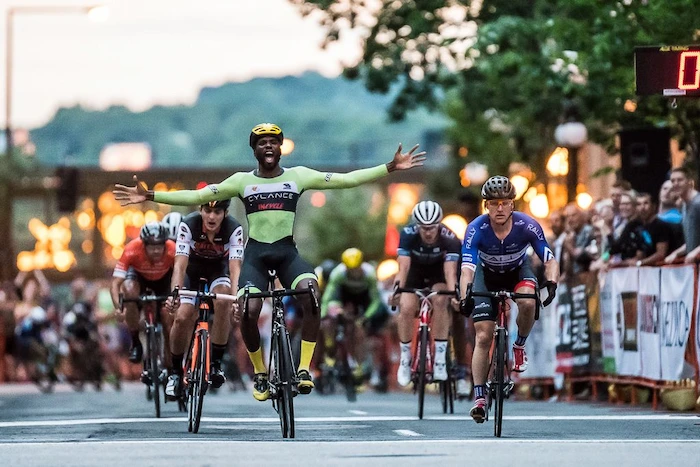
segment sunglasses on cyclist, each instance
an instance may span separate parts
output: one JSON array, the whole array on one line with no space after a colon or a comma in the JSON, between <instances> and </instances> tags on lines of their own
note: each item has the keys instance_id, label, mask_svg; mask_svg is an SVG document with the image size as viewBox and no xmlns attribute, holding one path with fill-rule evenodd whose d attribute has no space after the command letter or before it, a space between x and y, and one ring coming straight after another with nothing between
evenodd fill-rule
<instances>
[{"instance_id":1,"label":"sunglasses on cyclist","mask_svg":"<svg viewBox=\"0 0 700 467\"><path fill-rule=\"evenodd\" d=\"M513 206L513 201L511 200L487 200L486 203L487 208L492 209L496 209L500 207L508 208Z\"/></svg>"}]
</instances>

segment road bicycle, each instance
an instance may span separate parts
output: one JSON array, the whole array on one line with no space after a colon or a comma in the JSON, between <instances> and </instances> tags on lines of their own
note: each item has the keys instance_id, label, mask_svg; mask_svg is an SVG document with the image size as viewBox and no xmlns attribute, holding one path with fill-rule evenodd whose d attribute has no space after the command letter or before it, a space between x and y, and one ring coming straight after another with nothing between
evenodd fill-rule
<instances>
[{"instance_id":1,"label":"road bicycle","mask_svg":"<svg viewBox=\"0 0 700 467\"><path fill-rule=\"evenodd\" d=\"M233 295L209 292L209 286L206 279L200 278L198 291L181 289L176 289L173 293L175 297L179 296L195 298L195 305L198 310L198 315L187 356L184 362L183 373L183 381L184 397L180 397L179 407L186 407L188 414L188 432L198 433L200 425L204 397L211 383L210 378L211 356L211 346L209 330L209 319L214 310L214 300L236 301L237 297Z\"/></svg>"},{"instance_id":2,"label":"road bicycle","mask_svg":"<svg viewBox=\"0 0 700 467\"><path fill-rule=\"evenodd\" d=\"M351 363L351 354L348 348L349 344L348 340L348 329L353 323L341 312L334 318L335 324L335 329L332 352L333 358L324 362L321 366L321 385L323 392L329 394L334 392L336 382L340 384L344 388L347 400L350 402L355 402L357 398L357 390L356 381Z\"/></svg>"},{"instance_id":3,"label":"road bicycle","mask_svg":"<svg viewBox=\"0 0 700 467\"><path fill-rule=\"evenodd\" d=\"M119 297L119 309L124 312L124 304L135 303L140 311L143 311L145 322L146 347L143 358L143 371L141 379L147 388L146 393L147 399L154 402L156 418L161 418L161 390L164 401L167 401L164 382L167 378L167 370L165 366L163 328L160 315L164 303L169 296L156 296L152 290L148 289L137 298L125 298L120 292Z\"/></svg>"},{"instance_id":4,"label":"road bicycle","mask_svg":"<svg viewBox=\"0 0 700 467\"><path fill-rule=\"evenodd\" d=\"M268 379L271 399L273 407L279 416L283 438L295 438L295 425L293 399L298 393L298 378L295 370L289 333L285 322L283 298L289 296L295 296L307 294L311 296L313 313L319 313L318 301L310 280L307 289L275 289L276 271L270 269L268 273L269 283L268 290L263 292L250 292L250 285L245 286L243 296L244 316L247 320L248 312L248 300L272 298L271 341L270 359L268 366Z\"/></svg>"},{"instance_id":5,"label":"road bicycle","mask_svg":"<svg viewBox=\"0 0 700 467\"><path fill-rule=\"evenodd\" d=\"M489 298L496 302L498 308L489 372L489 377L486 383L487 408L486 415L487 421L492 407L494 408L494 433L495 437L501 437L503 416L504 399L509 398L514 386L511 376L511 369L509 363L507 313L509 309L508 300L527 299L534 299L536 304L535 313L535 319L538 319L541 305L539 294L526 294L504 291L496 292L471 292L472 297L480 297Z\"/></svg>"},{"instance_id":6,"label":"road bicycle","mask_svg":"<svg viewBox=\"0 0 700 467\"><path fill-rule=\"evenodd\" d=\"M419 419L423 419L425 393L426 385L433 382L433 354L434 344L430 334L430 328L433 306L431 298L437 295L448 295L452 297L456 296L455 291L443 290L434 290L430 288L403 288L399 287L395 289L395 294L400 293L412 293L418 296L420 300L419 315L419 324L415 340L416 344L413 351L411 369L411 378L414 384L414 392L418 391L418 413ZM442 382L445 383L444 391L451 387L448 382ZM443 402L443 407L447 406Z\"/></svg>"}]
</instances>

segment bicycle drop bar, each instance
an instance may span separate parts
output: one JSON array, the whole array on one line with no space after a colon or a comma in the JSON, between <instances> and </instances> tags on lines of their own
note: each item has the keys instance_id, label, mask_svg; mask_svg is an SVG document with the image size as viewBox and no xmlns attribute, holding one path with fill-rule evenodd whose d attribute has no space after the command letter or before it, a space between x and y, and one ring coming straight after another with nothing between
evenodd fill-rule
<instances>
[{"instance_id":1,"label":"bicycle drop bar","mask_svg":"<svg viewBox=\"0 0 700 467\"><path fill-rule=\"evenodd\" d=\"M244 296L251 299L260 298L269 298L289 296L294 296L298 295L309 294L313 295L312 289L303 289L299 290L295 289L276 289L271 291L255 292L246 292Z\"/></svg>"},{"instance_id":2,"label":"bicycle drop bar","mask_svg":"<svg viewBox=\"0 0 700 467\"><path fill-rule=\"evenodd\" d=\"M237 296L229 294L217 293L208 293L191 290L181 289L177 289L172 296L176 297L179 296L195 298L207 298L215 300L234 301L238 300Z\"/></svg>"},{"instance_id":3,"label":"bicycle drop bar","mask_svg":"<svg viewBox=\"0 0 700 467\"><path fill-rule=\"evenodd\" d=\"M503 291L493 292L489 291L485 292L478 292L472 291L471 294L474 297L479 297L497 299L509 299L513 300L522 299L531 299L535 300L536 304L535 311L535 320L538 320L540 315L541 300L538 294L517 293L513 292Z\"/></svg>"}]
</instances>

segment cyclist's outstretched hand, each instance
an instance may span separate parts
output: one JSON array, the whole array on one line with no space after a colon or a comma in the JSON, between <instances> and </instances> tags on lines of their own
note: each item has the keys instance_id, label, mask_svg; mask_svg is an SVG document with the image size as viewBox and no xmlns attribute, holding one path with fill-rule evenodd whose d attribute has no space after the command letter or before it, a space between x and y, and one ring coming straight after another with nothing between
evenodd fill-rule
<instances>
[{"instance_id":1,"label":"cyclist's outstretched hand","mask_svg":"<svg viewBox=\"0 0 700 467\"><path fill-rule=\"evenodd\" d=\"M417 144L406 153L402 153L402 144L399 144L398 148L390 165L393 166L393 170L405 170L413 168L413 167L422 166L426 158L425 156L426 152L422 151L414 154L419 145Z\"/></svg>"},{"instance_id":2,"label":"cyclist's outstretched hand","mask_svg":"<svg viewBox=\"0 0 700 467\"><path fill-rule=\"evenodd\" d=\"M115 187L113 191L115 198L123 206L141 203L147 200L146 193L147 195L147 190L143 183L139 182L137 176L134 174L133 179L135 186L132 187L119 184L115 184Z\"/></svg>"},{"instance_id":3,"label":"cyclist's outstretched hand","mask_svg":"<svg viewBox=\"0 0 700 467\"><path fill-rule=\"evenodd\" d=\"M545 308L547 306L552 302L556 295L557 283L553 281L546 281L544 284L544 288L547 288L548 294L547 298L546 298L542 304Z\"/></svg>"}]
</instances>

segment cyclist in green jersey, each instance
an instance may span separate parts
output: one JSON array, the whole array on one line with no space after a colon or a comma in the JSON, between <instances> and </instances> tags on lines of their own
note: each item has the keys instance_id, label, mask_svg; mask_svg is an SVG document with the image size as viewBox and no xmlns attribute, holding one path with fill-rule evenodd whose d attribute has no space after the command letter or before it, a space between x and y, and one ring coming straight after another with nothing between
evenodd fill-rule
<instances>
[{"instance_id":1,"label":"cyclist in green jersey","mask_svg":"<svg viewBox=\"0 0 700 467\"><path fill-rule=\"evenodd\" d=\"M414 153L418 145L404 153L400 143L391 163L345 173L324 173L302 166L287 168L280 167L281 147L284 138L281 128L275 124L266 123L255 126L251 131L249 142L259 166L253 171L236 173L219 184L212 184L198 190L185 190L165 192L147 190L134 176L135 186L115 185L114 196L124 205L140 203L149 200L170 205L201 205L209 202L239 197L245 206L249 230L238 287L232 284L235 293L249 283L251 293L267 287L267 270L275 269L282 285L289 288L306 289L310 284L318 294L318 284L311 265L299 256L293 237L293 230L298 199L304 191L355 187L381 178L396 170L404 170L423 165L425 152ZM253 396L258 400L266 400L270 395L257 322L262 305L262 300L251 300L247 316L242 319L241 330L255 373ZM310 299L300 296L300 306L302 310L302 336L300 362L297 373L300 393L307 394L315 387L309 371L320 326L320 315L312 313ZM240 320L240 309L236 307L236 315Z\"/></svg>"}]
</instances>

